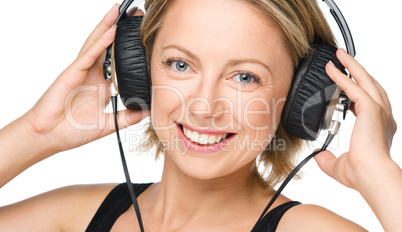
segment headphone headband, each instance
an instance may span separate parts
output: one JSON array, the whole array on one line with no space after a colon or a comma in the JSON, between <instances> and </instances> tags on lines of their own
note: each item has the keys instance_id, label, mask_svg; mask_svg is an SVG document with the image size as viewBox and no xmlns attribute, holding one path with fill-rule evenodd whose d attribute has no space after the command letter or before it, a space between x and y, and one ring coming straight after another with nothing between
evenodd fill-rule
<instances>
[{"instance_id":1,"label":"headphone headband","mask_svg":"<svg viewBox=\"0 0 402 232\"><path fill-rule=\"evenodd\" d=\"M347 50L347 51L350 55L354 57L356 54L354 43L350 30L346 21L342 13L333 0L323 0L329 7L332 15L336 21L340 29L344 39Z\"/></svg>"},{"instance_id":2,"label":"headphone headband","mask_svg":"<svg viewBox=\"0 0 402 232\"><path fill-rule=\"evenodd\" d=\"M106 50L103 65L103 75L105 80L110 80L112 76L111 66L112 64L112 60L111 62L112 56L112 54L113 42ZM116 25L123 19L127 17L127 11L129 7L130 7L134 0L124 0L122 4L120 5L119 10L119 16L115 24Z\"/></svg>"},{"instance_id":3,"label":"headphone headband","mask_svg":"<svg viewBox=\"0 0 402 232\"><path fill-rule=\"evenodd\" d=\"M332 15L336 21L340 29L344 39L347 51L350 55L354 57L356 53L354 44L352 36L347 23L342 13L333 0L323 0L329 7ZM111 78L110 71L111 59L111 54L112 44L106 49L106 53L105 55L103 73L105 80L109 80ZM127 10L133 2L135 0L124 0L119 9L119 16L115 24L117 25L120 21L122 19L127 17Z\"/></svg>"},{"instance_id":4,"label":"headphone headband","mask_svg":"<svg viewBox=\"0 0 402 232\"><path fill-rule=\"evenodd\" d=\"M126 17L127 17L127 11L130 6L133 2L135 0L125 0L121 5L119 8L119 16L115 24L117 25L120 21L122 19Z\"/></svg>"}]
</instances>

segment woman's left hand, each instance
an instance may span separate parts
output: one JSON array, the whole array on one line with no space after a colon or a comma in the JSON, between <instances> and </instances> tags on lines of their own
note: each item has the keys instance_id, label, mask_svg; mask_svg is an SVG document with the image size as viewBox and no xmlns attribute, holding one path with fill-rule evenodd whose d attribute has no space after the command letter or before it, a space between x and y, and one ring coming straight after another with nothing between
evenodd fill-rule
<instances>
[{"instance_id":1,"label":"woman's left hand","mask_svg":"<svg viewBox=\"0 0 402 232\"><path fill-rule=\"evenodd\" d=\"M390 157L390 149L397 126L392 114L391 104L386 93L379 83L372 77L365 70L353 57L346 53L342 48L337 51L337 57L355 80L355 82L341 72L330 62L326 66L326 71L332 80L342 89L352 102L351 110L356 117L356 120L352 134L349 150L337 158L329 151L325 151L316 156L315 159L321 169L327 174L344 185L358 190L363 177L364 173L378 171L379 166L386 167L382 164L389 164L393 163Z\"/></svg>"}]
</instances>

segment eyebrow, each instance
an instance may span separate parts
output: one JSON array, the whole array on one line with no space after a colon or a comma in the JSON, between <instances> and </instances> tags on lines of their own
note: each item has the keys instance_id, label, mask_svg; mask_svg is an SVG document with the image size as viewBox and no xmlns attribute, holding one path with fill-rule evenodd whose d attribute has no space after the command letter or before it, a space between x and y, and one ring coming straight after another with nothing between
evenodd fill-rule
<instances>
[{"instance_id":1,"label":"eyebrow","mask_svg":"<svg viewBox=\"0 0 402 232\"><path fill-rule=\"evenodd\" d=\"M244 63L251 63L258 64L262 66L266 69L267 69L271 76L272 76L272 74L271 70L268 65L258 60L254 59L249 59L245 58L247 59L233 59L228 62L229 67L230 66L235 66Z\"/></svg>"},{"instance_id":2,"label":"eyebrow","mask_svg":"<svg viewBox=\"0 0 402 232\"><path fill-rule=\"evenodd\" d=\"M172 49L173 48L178 50L184 53L192 59L198 62L200 61L199 57L195 55L195 54L184 48L178 45L172 44L173 45L168 45L162 48L162 51L169 49Z\"/></svg>"},{"instance_id":3,"label":"eyebrow","mask_svg":"<svg viewBox=\"0 0 402 232\"><path fill-rule=\"evenodd\" d=\"M271 76L272 76L272 72L268 65L256 59L251 59L248 58L244 59L234 59L230 60L227 64L227 66L235 66L244 63L251 63L258 64L262 66L266 69L267 69ZM162 51L169 49L176 49L184 53L192 59L198 62L200 61L199 57L185 48L175 44L170 44L172 45L168 45L162 48Z\"/></svg>"}]
</instances>

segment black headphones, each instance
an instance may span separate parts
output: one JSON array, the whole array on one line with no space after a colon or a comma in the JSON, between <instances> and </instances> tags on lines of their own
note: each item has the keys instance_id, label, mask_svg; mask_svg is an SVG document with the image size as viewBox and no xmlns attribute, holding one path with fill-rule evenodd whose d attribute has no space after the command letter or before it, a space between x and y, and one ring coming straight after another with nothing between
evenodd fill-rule
<instances>
[{"instance_id":1,"label":"black headphones","mask_svg":"<svg viewBox=\"0 0 402 232\"><path fill-rule=\"evenodd\" d=\"M322 44L312 44L314 51L300 61L299 66L294 75L293 82L284 107L281 118L281 124L290 135L307 140L315 140L318 136L321 129L329 129L327 138L322 149L305 158L286 178L269 202L251 231L254 231L265 214L287 184L292 178L309 160L327 147L339 129L340 123L336 120L332 120L332 116L335 110L343 112L344 119L350 102L347 97L328 76L325 71L325 65L331 60L338 69L347 74L344 68L336 56L337 48ZM103 69L104 78L113 82L110 87L116 130L123 167L125 173L127 184L141 231L144 231L141 215L135 192L131 183L120 139L116 116L117 110L117 94L120 94L121 99L126 108L132 110L149 110L151 105L151 79L145 51L140 38L140 28L143 16L135 17L127 17L127 10L134 0L125 0L119 8L119 16L116 23L117 29L114 43L109 46L106 51ZM333 0L323 0L330 7L330 11L341 30L349 54L355 57L355 50L352 37L345 19Z\"/></svg>"},{"instance_id":2,"label":"black headphones","mask_svg":"<svg viewBox=\"0 0 402 232\"><path fill-rule=\"evenodd\" d=\"M294 75L293 82L284 107L281 118L281 124L289 134L305 140L315 140L318 136L321 129L330 129L332 117L335 110L343 111L344 117L351 101L346 97L328 76L324 69L328 61L332 61L336 67L346 73L345 69L336 57L337 48L322 44L315 44L311 47L315 50L301 61ZM115 42L107 48L105 57L103 74L106 80L112 79L114 84L117 89L123 103L128 110L149 110L151 105L151 79L145 49L140 38L140 28L143 16L127 17L127 10L134 0L125 0L119 8L119 17L116 23L117 27ZM340 10L332 0L323 0L327 4L341 31L349 54L355 57L355 50L353 40L348 26Z\"/></svg>"}]
</instances>

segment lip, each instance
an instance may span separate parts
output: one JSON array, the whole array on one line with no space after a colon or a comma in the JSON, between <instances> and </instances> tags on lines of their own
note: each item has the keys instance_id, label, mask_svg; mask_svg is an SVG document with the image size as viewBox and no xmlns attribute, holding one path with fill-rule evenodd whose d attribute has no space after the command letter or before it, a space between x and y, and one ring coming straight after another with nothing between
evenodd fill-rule
<instances>
[{"instance_id":1,"label":"lip","mask_svg":"<svg viewBox=\"0 0 402 232\"><path fill-rule=\"evenodd\" d=\"M215 144L211 144L203 145L196 143L187 138L184 134L180 126L180 124L176 123L176 127L178 132L178 136L184 147L185 147L189 150L197 152L206 153L211 153L216 152L223 149L225 145L226 146L229 145L230 141L234 138L236 134L231 133L229 137L219 143Z\"/></svg>"},{"instance_id":2,"label":"lip","mask_svg":"<svg viewBox=\"0 0 402 232\"><path fill-rule=\"evenodd\" d=\"M179 123L177 122L175 123L180 125L180 124L184 127L185 127L193 131L196 131L197 133L204 134L212 136L212 135L217 136L222 136L231 132L220 131L216 131L204 129L197 128L193 126L191 126L185 123ZM231 133L233 134L235 134L236 133Z\"/></svg>"}]
</instances>

